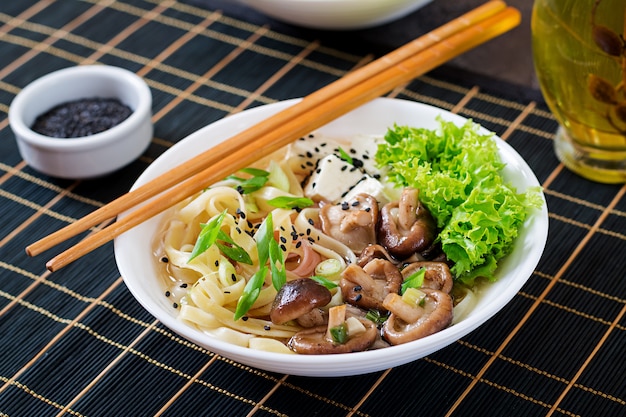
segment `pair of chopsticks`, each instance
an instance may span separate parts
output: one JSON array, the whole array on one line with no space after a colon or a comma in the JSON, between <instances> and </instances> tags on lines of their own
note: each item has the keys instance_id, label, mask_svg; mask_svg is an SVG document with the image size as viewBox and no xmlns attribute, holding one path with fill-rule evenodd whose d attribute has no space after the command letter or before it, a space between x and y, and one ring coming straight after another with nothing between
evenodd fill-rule
<instances>
[{"instance_id":1,"label":"pair of chopsticks","mask_svg":"<svg viewBox=\"0 0 626 417\"><path fill-rule=\"evenodd\" d=\"M37 255L99 224L135 208L111 225L89 235L77 244L51 259L45 266L51 271L55 271L87 254L125 232L199 191L267 155L375 98L383 95L470 49L506 32L519 24L521 19L519 11L498 0L492 0L475 9L307 96L297 103L215 146L80 219L28 246L25 251L31 256Z\"/></svg>"}]
</instances>

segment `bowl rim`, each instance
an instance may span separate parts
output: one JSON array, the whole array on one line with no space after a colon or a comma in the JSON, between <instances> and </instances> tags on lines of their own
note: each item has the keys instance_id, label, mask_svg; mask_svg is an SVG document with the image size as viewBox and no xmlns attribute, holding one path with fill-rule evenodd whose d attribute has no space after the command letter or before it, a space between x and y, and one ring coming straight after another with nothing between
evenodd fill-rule
<instances>
[{"instance_id":1,"label":"bowl rim","mask_svg":"<svg viewBox=\"0 0 626 417\"><path fill-rule=\"evenodd\" d=\"M9 106L9 123L17 138L33 146L47 149L72 150L96 148L125 137L138 125L142 123L146 117L150 117L152 101L150 89L144 80L136 74L124 68L106 65L94 64L96 65L80 65L61 69L48 73L30 83L18 93ZM34 100L47 89L56 84L71 82L78 77L95 77L119 83L132 90L138 96L137 105L127 118L118 124L104 131L92 135L73 138L59 138L47 136L34 131L27 125L22 117L25 107ZM61 100L50 108L67 102L72 100Z\"/></svg>"},{"instance_id":2,"label":"bowl rim","mask_svg":"<svg viewBox=\"0 0 626 417\"><path fill-rule=\"evenodd\" d=\"M193 342L227 358L265 370L312 377L346 376L374 372L413 361L451 344L480 326L508 304L530 277L543 253L547 239L548 227L548 216L545 198L542 192L543 208L534 211L528 222L533 232L533 246L525 256L521 269L517 265L501 266L512 276L510 285L495 288L500 290L496 300L489 300L481 311L476 312L474 320L463 320L431 336L402 345L388 347L383 349L333 355L293 355L261 351L239 346L211 337L184 323L161 307L151 298L145 288L145 282L128 275L132 268L129 262L128 245L132 242L133 230L129 231L115 239L114 248L117 265L127 287L139 303L151 314L156 317L169 329ZM247 118L267 116L300 100L292 99L247 110L214 122L191 134L168 150L151 164L132 187L136 188L166 169L175 157L179 149L187 143L207 137L208 133L216 129L231 128L231 136L234 129L248 127ZM379 98L347 114L355 113L368 106L412 106L418 116L421 112L443 114L446 120L461 122L468 119L430 105L413 101L390 98ZM505 152L514 163L523 168L519 179L531 186L540 185L534 174L523 159L509 144L494 135L501 152ZM346 358L351 363L360 363L357 370L345 369ZM381 355L393 356L382 368L380 362ZM421 353L416 357L412 350L417 347ZM489 132L482 127L480 132ZM117 218L123 218L127 212ZM159 222L155 217L151 221Z\"/></svg>"}]
</instances>

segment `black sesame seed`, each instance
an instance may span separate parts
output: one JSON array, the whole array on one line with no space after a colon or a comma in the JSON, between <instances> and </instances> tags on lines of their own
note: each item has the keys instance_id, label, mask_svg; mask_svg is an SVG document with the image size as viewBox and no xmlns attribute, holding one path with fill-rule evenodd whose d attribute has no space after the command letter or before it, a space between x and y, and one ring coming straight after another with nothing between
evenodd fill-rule
<instances>
[{"instance_id":1,"label":"black sesame seed","mask_svg":"<svg viewBox=\"0 0 626 417\"><path fill-rule=\"evenodd\" d=\"M219 260L216 260L214 263L215 267L219 267Z\"/></svg>"},{"instance_id":2,"label":"black sesame seed","mask_svg":"<svg viewBox=\"0 0 626 417\"><path fill-rule=\"evenodd\" d=\"M309 217L308 222L309 224L314 225L314 223L313 219L310 219Z\"/></svg>"},{"instance_id":3,"label":"black sesame seed","mask_svg":"<svg viewBox=\"0 0 626 417\"><path fill-rule=\"evenodd\" d=\"M89 98L65 102L38 116L31 128L35 131L44 135L57 138L72 138L88 136L107 130L122 122L132 114L132 110L117 99Z\"/></svg>"},{"instance_id":4,"label":"black sesame seed","mask_svg":"<svg viewBox=\"0 0 626 417\"><path fill-rule=\"evenodd\" d=\"M356 298L355 296L355 301L357 302L361 300L362 298L362 294L357 294Z\"/></svg>"},{"instance_id":5,"label":"black sesame seed","mask_svg":"<svg viewBox=\"0 0 626 417\"><path fill-rule=\"evenodd\" d=\"M362 290L362 286L358 285L354 287L354 291L357 292L358 292Z\"/></svg>"},{"instance_id":6,"label":"black sesame seed","mask_svg":"<svg viewBox=\"0 0 626 417\"><path fill-rule=\"evenodd\" d=\"M364 211L369 212L371 211L371 208L370 207L366 207L364 210Z\"/></svg>"},{"instance_id":7,"label":"black sesame seed","mask_svg":"<svg viewBox=\"0 0 626 417\"><path fill-rule=\"evenodd\" d=\"M176 309L178 308L178 304L177 303L173 303L173 308Z\"/></svg>"},{"instance_id":8,"label":"black sesame seed","mask_svg":"<svg viewBox=\"0 0 626 417\"><path fill-rule=\"evenodd\" d=\"M307 150L306 155L308 158L312 158L313 156L313 155L309 150L308 152Z\"/></svg>"},{"instance_id":9,"label":"black sesame seed","mask_svg":"<svg viewBox=\"0 0 626 417\"><path fill-rule=\"evenodd\" d=\"M171 293L170 291L166 291L165 294L166 297L170 297Z\"/></svg>"},{"instance_id":10,"label":"black sesame seed","mask_svg":"<svg viewBox=\"0 0 626 417\"><path fill-rule=\"evenodd\" d=\"M231 274L231 278L233 282L236 282L237 280L237 278L235 274L233 274L235 273Z\"/></svg>"},{"instance_id":11,"label":"black sesame seed","mask_svg":"<svg viewBox=\"0 0 626 417\"><path fill-rule=\"evenodd\" d=\"M280 247L283 252L286 252L287 250L285 245L283 244L281 244Z\"/></svg>"},{"instance_id":12,"label":"black sesame seed","mask_svg":"<svg viewBox=\"0 0 626 417\"><path fill-rule=\"evenodd\" d=\"M341 206L342 210L348 210L349 208L349 204L346 202L342 202Z\"/></svg>"},{"instance_id":13,"label":"black sesame seed","mask_svg":"<svg viewBox=\"0 0 626 417\"><path fill-rule=\"evenodd\" d=\"M287 240L284 236L280 236L280 240L282 243L286 243L287 241Z\"/></svg>"},{"instance_id":14,"label":"black sesame seed","mask_svg":"<svg viewBox=\"0 0 626 417\"><path fill-rule=\"evenodd\" d=\"M264 328L264 330L268 331L272 329L271 328L269 325L265 325Z\"/></svg>"},{"instance_id":15,"label":"black sesame seed","mask_svg":"<svg viewBox=\"0 0 626 417\"><path fill-rule=\"evenodd\" d=\"M243 321L248 321L249 317L247 316L245 316L241 318Z\"/></svg>"},{"instance_id":16,"label":"black sesame seed","mask_svg":"<svg viewBox=\"0 0 626 417\"><path fill-rule=\"evenodd\" d=\"M353 207L359 206L360 202L357 200L355 201L351 204Z\"/></svg>"},{"instance_id":17,"label":"black sesame seed","mask_svg":"<svg viewBox=\"0 0 626 417\"><path fill-rule=\"evenodd\" d=\"M161 262L166 263L170 262L169 261L168 257L164 256L161 258Z\"/></svg>"},{"instance_id":18,"label":"black sesame seed","mask_svg":"<svg viewBox=\"0 0 626 417\"><path fill-rule=\"evenodd\" d=\"M298 241L295 246L296 248L300 248L302 243L301 241Z\"/></svg>"}]
</instances>

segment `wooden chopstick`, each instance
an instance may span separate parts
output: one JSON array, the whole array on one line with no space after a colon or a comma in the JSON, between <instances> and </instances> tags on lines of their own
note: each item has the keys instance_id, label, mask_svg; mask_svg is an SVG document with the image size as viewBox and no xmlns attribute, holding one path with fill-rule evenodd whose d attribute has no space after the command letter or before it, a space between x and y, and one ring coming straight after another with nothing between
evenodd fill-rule
<instances>
[{"instance_id":1,"label":"wooden chopstick","mask_svg":"<svg viewBox=\"0 0 626 417\"><path fill-rule=\"evenodd\" d=\"M128 193L61 229L33 243L26 248L27 255L35 256L100 223L110 219L168 189L228 156L235 149L242 149L261 137L267 137L278 127L298 118L307 112L321 105L329 99L358 85L365 80L389 68L447 38L500 12L506 8L506 4L499 0L492 0L421 37L355 71L327 86L307 96L299 103L280 112L258 124L245 130L224 142L172 169L159 177Z\"/></svg>"},{"instance_id":2,"label":"wooden chopstick","mask_svg":"<svg viewBox=\"0 0 626 417\"><path fill-rule=\"evenodd\" d=\"M346 89L335 95L330 96L321 104L313 107L303 116L289 119L266 134L259 140L247 142L247 146L223 155L220 159L183 182L143 205L100 232L92 234L76 245L50 260L46 265L52 272L63 267L178 202L200 191L208 185L221 179L229 174L253 163L261 157L277 150L299 137L306 134L369 101L403 84L462 53L517 26L520 20L520 13L515 9L509 7L455 33L423 50L400 61Z\"/></svg>"}]
</instances>

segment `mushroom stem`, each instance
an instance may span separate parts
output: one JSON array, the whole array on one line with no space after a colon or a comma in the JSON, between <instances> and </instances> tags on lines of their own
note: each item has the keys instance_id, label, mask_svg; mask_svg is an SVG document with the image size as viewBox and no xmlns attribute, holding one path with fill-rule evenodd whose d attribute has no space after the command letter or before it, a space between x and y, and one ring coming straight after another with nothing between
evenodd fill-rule
<instances>
[{"instance_id":1,"label":"mushroom stem","mask_svg":"<svg viewBox=\"0 0 626 417\"><path fill-rule=\"evenodd\" d=\"M329 310L329 316L327 329L326 336L325 336L328 341L333 342L334 340L331 334L331 329L340 326L345 322L346 310L347 305L343 304L342 305L331 307Z\"/></svg>"}]
</instances>

